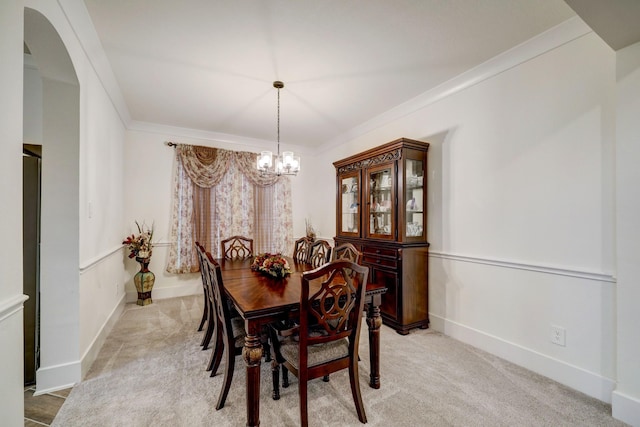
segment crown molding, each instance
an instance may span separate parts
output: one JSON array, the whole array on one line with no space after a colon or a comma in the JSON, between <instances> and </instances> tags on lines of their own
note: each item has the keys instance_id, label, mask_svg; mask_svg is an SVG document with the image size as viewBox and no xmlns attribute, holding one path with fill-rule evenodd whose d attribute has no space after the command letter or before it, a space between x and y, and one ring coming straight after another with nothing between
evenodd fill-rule
<instances>
[{"instance_id":1,"label":"crown molding","mask_svg":"<svg viewBox=\"0 0 640 427\"><path fill-rule=\"evenodd\" d=\"M266 140L230 134L181 127L165 125L155 123L139 121L130 121L128 128L129 131L138 131L163 135L165 137L172 137L177 139L184 138L190 138L222 143L240 147L244 147L250 150L254 150L258 147L265 149L273 150L276 146L276 140ZM309 153L313 151L308 149L310 148L281 142L281 146L302 153ZM179 143L181 141L171 141Z\"/></svg>"}]
</instances>

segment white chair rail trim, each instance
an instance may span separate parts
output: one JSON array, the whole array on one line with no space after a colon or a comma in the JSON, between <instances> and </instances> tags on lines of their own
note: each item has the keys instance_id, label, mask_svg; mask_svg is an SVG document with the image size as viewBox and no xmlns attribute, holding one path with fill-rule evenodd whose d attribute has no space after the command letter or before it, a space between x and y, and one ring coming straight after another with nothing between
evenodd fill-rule
<instances>
[{"instance_id":1,"label":"white chair rail trim","mask_svg":"<svg viewBox=\"0 0 640 427\"><path fill-rule=\"evenodd\" d=\"M558 275L578 278L602 282L616 283L616 278L610 274L587 271L583 271L557 267L531 264L515 261L495 259L455 254L433 251L429 251L429 257L438 258L462 262L489 265L498 267L507 268L530 271L546 274Z\"/></svg>"},{"instance_id":2,"label":"white chair rail trim","mask_svg":"<svg viewBox=\"0 0 640 427\"><path fill-rule=\"evenodd\" d=\"M109 250L108 250L101 254L88 260L79 268L80 274L84 273L98 264L107 258L121 250L125 250L126 249L123 245L119 245ZM170 242L156 242L158 243L153 243L153 247L166 247L170 246Z\"/></svg>"},{"instance_id":3,"label":"white chair rail trim","mask_svg":"<svg viewBox=\"0 0 640 427\"><path fill-rule=\"evenodd\" d=\"M28 296L21 294L1 302L0 303L0 322L4 321L7 318L18 312L22 311L24 302L28 299Z\"/></svg>"},{"instance_id":4,"label":"white chair rail trim","mask_svg":"<svg viewBox=\"0 0 640 427\"><path fill-rule=\"evenodd\" d=\"M119 251L124 249L124 245L119 245L108 250L97 256L90 259L80 266L79 270L81 275L85 272L98 264L107 258Z\"/></svg>"}]
</instances>

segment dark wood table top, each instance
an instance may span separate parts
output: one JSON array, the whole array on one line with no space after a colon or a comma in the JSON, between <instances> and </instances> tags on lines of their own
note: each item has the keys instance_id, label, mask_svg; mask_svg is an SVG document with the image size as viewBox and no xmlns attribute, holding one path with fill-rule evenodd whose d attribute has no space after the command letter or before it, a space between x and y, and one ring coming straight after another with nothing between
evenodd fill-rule
<instances>
[{"instance_id":1,"label":"dark wood table top","mask_svg":"<svg viewBox=\"0 0 640 427\"><path fill-rule=\"evenodd\" d=\"M220 265L223 282L226 292L238 310L245 319L257 318L279 313L290 310L297 310L300 300L301 277L303 272L313 269L309 264L294 262L290 257L285 257L289 262L292 273L284 279L276 279L250 269L253 259L237 260L216 259ZM383 293L387 290L383 285L368 283L366 294L370 295L378 293ZM310 283L311 289L313 294L313 283Z\"/></svg>"}]
</instances>

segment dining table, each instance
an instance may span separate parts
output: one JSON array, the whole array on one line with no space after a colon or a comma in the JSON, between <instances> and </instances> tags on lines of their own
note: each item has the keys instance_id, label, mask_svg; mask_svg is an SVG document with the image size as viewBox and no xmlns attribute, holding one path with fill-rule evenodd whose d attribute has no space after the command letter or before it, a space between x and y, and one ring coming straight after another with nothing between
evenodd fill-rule
<instances>
[{"instance_id":1,"label":"dining table","mask_svg":"<svg viewBox=\"0 0 640 427\"><path fill-rule=\"evenodd\" d=\"M216 259L219 265L226 294L244 320L246 336L242 354L246 367L246 396L247 426L259 426L260 388L260 369L263 350L261 338L263 327L267 324L289 318L295 318L300 304L302 273L313 269L310 264L298 262L289 257L285 257L290 265L291 274L281 280L250 269L254 258L242 259ZM369 336L370 374L369 386L376 389L380 388L380 329L382 322L379 309L383 293L387 290L384 285L368 282L365 294L365 310Z\"/></svg>"}]
</instances>

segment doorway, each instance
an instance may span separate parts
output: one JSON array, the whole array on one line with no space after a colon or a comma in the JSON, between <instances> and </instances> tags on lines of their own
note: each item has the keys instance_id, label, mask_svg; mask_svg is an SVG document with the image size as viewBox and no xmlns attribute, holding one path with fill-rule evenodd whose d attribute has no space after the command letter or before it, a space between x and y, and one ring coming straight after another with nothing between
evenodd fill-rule
<instances>
[{"instance_id":1,"label":"doorway","mask_svg":"<svg viewBox=\"0 0 640 427\"><path fill-rule=\"evenodd\" d=\"M24 303L23 317L24 349L24 386L33 385L36 381L36 371L39 365L40 297L40 276L39 272L40 256L40 206L41 172L41 156L42 150L41 146L24 144L23 149L23 293L30 298Z\"/></svg>"}]
</instances>

